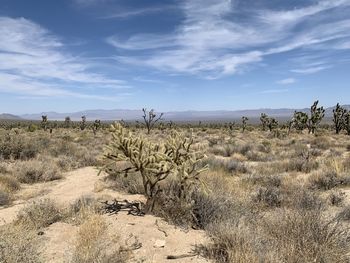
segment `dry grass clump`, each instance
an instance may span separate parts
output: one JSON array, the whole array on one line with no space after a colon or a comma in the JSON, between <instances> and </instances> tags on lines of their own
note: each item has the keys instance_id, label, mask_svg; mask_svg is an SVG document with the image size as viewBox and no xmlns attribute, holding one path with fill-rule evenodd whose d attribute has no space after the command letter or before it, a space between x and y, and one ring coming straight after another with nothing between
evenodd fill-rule
<instances>
[{"instance_id":1,"label":"dry grass clump","mask_svg":"<svg viewBox=\"0 0 350 263\"><path fill-rule=\"evenodd\" d=\"M52 161L46 161L30 160L25 162L18 162L13 172L15 177L22 183L26 183L30 184L40 182L45 182L55 180L62 178L62 177L56 164Z\"/></svg>"},{"instance_id":2,"label":"dry grass clump","mask_svg":"<svg viewBox=\"0 0 350 263\"><path fill-rule=\"evenodd\" d=\"M72 258L70 262L73 263L88 263L92 262L105 263L122 263L127 261L127 255L121 251L117 244L118 240L112 240L108 235L108 225L101 216L97 215L92 215L81 225L78 231L77 238L75 244Z\"/></svg>"},{"instance_id":3,"label":"dry grass clump","mask_svg":"<svg viewBox=\"0 0 350 263\"><path fill-rule=\"evenodd\" d=\"M40 256L38 246L37 233L33 230L29 230L23 226L19 225L7 225L3 226L0 226L0 262L7 263L41 263Z\"/></svg>"},{"instance_id":4,"label":"dry grass clump","mask_svg":"<svg viewBox=\"0 0 350 263\"><path fill-rule=\"evenodd\" d=\"M44 199L32 203L32 204L28 205L18 212L18 216L16 222L17 225L22 225L27 227L31 229L38 229L46 227L56 222L60 221L63 217L62 211L58 207L55 202L49 199Z\"/></svg>"},{"instance_id":5,"label":"dry grass clump","mask_svg":"<svg viewBox=\"0 0 350 263\"><path fill-rule=\"evenodd\" d=\"M65 212L65 220L71 223L77 224L81 224L82 223L88 218L92 215L101 213L102 206L103 205L94 198L87 196L82 196L82 197L78 199L68 207L68 208Z\"/></svg>"}]
</instances>

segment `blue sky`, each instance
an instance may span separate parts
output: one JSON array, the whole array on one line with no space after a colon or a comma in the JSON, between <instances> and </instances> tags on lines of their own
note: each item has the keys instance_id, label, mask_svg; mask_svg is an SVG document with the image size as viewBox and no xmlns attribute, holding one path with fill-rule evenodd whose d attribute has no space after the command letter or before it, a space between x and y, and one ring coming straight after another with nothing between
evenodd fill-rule
<instances>
[{"instance_id":1,"label":"blue sky","mask_svg":"<svg viewBox=\"0 0 350 263\"><path fill-rule=\"evenodd\" d=\"M323 106L331 106L337 103L350 103L350 0L297 0L293 1L275 0L105 0L0 0L0 112L8 112L16 114L49 111L69 112L87 109L138 109L143 107L154 108L160 111L181 110L225 110L287 107L296 108L308 106L317 98Z\"/></svg>"}]
</instances>

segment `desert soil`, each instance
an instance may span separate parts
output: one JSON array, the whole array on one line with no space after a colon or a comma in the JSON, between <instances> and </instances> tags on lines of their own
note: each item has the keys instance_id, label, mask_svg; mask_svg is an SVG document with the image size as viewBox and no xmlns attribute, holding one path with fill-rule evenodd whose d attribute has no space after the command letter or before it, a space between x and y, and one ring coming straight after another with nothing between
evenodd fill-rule
<instances>
[{"instance_id":1,"label":"desert soil","mask_svg":"<svg viewBox=\"0 0 350 263\"><path fill-rule=\"evenodd\" d=\"M168 260L165 258L169 255L177 255L190 254L196 245L203 244L208 241L204 231L196 230L184 230L169 224L160 218L148 215L142 217L129 215L125 212L120 212L116 215L103 215L109 226L109 231L114 231L119 238L122 244L127 244L132 240L136 240L142 244L140 248L133 250L131 262L210 262L199 256ZM131 195L110 190L111 189L103 189L101 180L105 175L97 176L98 172L94 167L86 167L65 174L63 179L56 181L27 186L22 189L19 194L20 198L10 207L0 209L0 225L11 223L16 217L19 210L29 203L41 199L49 198L56 201L59 205L66 206L83 196L88 196L110 200L116 199L121 200L135 201L138 200L143 201L144 197L140 195ZM65 262L71 253L78 227L62 222L57 222L43 230L44 234L42 237L45 241L42 250L42 254L45 262Z\"/></svg>"}]
</instances>

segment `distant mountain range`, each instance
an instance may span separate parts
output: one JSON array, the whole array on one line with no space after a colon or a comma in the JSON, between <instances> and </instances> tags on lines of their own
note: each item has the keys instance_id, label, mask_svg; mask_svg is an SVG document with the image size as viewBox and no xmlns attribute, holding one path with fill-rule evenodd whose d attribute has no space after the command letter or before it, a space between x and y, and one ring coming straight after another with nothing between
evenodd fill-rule
<instances>
[{"instance_id":1,"label":"distant mountain range","mask_svg":"<svg viewBox=\"0 0 350 263\"><path fill-rule=\"evenodd\" d=\"M224 121L237 120L244 116L246 116L251 119L258 119L261 113L263 112L270 116L280 119L290 119L295 110L309 112L309 109L290 109L284 108L282 109L263 109L247 110L227 111L223 110L213 111L178 111L164 112L164 120L169 121ZM141 110L128 110L122 109L106 110L99 109L95 110L90 110L68 113L45 112L34 114L28 114L17 116L9 114L0 114L0 119L12 119L41 120L41 115L47 115L49 120L64 120L67 115L73 120L80 120L83 115L87 116L87 120L92 120L99 119L104 121L113 120L120 120L122 119L127 121L140 120L143 114ZM328 118L332 116L332 111L334 107L326 108L326 117ZM344 105L344 107L350 110L350 105Z\"/></svg>"},{"instance_id":2,"label":"distant mountain range","mask_svg":"<svg viewBox=\"0 0 350 263\"><path fill-rule=\"evenodd\" d=\"M18 116L6 113L2 113L4 114L0 114L0 120L21 120L22 118Z\"/></svg>"}]
</instances>

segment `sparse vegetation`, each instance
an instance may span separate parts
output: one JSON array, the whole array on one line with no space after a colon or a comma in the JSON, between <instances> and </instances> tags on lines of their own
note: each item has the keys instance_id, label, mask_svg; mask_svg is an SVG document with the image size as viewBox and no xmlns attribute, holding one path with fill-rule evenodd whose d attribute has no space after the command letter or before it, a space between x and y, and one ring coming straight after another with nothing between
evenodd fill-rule
<instances>
[{"instance_id":1,"label":"sparse vegetation","mask_svg":"<svg viewBox=\"0 0 350 263\"><path fill-rule=\"evenodd\" d=\"M247 124L247 118L242 118L242 130L231 123L207 123L159 125L156 121L161 115L153 117L150 129L144 129L138 124L127 122L117 123L108 128L105 122L72 121L68 118L61 122L35 122L9 128L0 128L0 205L4 210L26 201L23 192L39 186L55 185L67 180L65 172L84 166L97 166L107 173L100 177L102 186L90 187L97 190L72 202L63 204L57 200L51 200L32 194L15 221L0 228L0 262L44 262L40 257L38 244L44 242L39 233L61 224L66 224L75 229L75 240L69 251L69 262L126 262L133 252L125 248L106 216L103 201L113 200L115 191L125 194L137 194L146 205L143 211L160 217L173 224L190 229L203 229L211 241L194 251L216 262L349 262L349 230L350 215L348 189L350 182L349 148L347 122L348 112L338 104L333 111L333 126L323 124L324 110L317 101L312 105L310 114L295 111L292 121L286 124L265 114L260 115L260 128L251 120L252 124ZM52 134L45 132L45 125L49 129L53 128ZM10 247L15 245L15 254L10 252ZM35 128L27 130L30 125ZM52 183L48 181L61 179Z\"/></svg>"}]
</instances>

